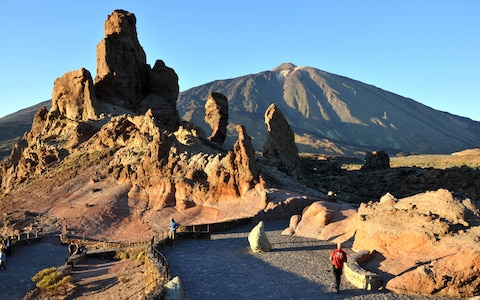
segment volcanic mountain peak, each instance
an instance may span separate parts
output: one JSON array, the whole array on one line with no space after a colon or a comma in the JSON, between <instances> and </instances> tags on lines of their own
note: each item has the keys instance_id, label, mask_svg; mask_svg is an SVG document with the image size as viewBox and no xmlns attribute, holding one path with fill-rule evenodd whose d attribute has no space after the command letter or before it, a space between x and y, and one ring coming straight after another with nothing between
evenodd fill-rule
<instances>
[{"instance_id":1,"label":"volcanic mountain peak","mask_svg":"<svg viewBox=\"0 0 480 300\"><path fill-rule=\"evenodd\" d=\"M262 120L264 113L270 104L274 103L282 112L293 130L299 151L337 155L348 155L363 156L366 151L385 150L392 155L399 153L449 153L477 147L480 139L480 122L438 111L410 99L346 77L337 75L311 67L299 67L291 63L284 63L271 70L226 80L218 80L180 93L177 105L181 117L198 125L204 129L209 129L196 110L203 107L210 91L215 91L227 96L230 108L229 119L230 124L244 124L253 138L254 147L259 151L265 142L265 127L257 120ZM231 132L227 136L226 143L231 145L232 127L228 126Z\"/></svg>"}]
</instances>

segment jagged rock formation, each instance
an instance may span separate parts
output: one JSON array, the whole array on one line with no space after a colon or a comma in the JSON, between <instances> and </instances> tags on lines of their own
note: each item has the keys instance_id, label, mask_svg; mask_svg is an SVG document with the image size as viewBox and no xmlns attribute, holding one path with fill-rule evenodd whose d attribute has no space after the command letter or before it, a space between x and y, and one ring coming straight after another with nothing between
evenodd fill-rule
<instances>
[{"instance_id":1,"label":"jagged rock formation","mask_svg":"<svg viewBox=\"0 0 480 300\"><path fill-rule=\"evenodd\" d=\"M83 68L78 70L66 73L62 77L58 78L54 81L54 86L52 96L52 111L58 110L59 114L69 119L74 120L84 121L97 118L96 108L98 107L93 81L89 71Z\"/></svg>"},{"instance_id":2,"label":"jagged rock formation","mask_svg":"<svg viewBox=\"0 0 480 300\"><path fill-rule=\"evenodd\" d=\"M361 168L361 170L366 171L381 170L390 168L390 163L388 154L384 151L375 151L371 152L366 152L365 160L364 164Z\"/></svg>"},{"instance_id":3,"label":"jagged rock formation","mask_svg":"<svg viewBox=\"0 0 480 300\"><path fill-rule=\"evenodd\" d=\"M267 109L265 113L265 124L267 128L267 139L263 148L263 155L267 157L272 157L279 160L279 168L283 170L290 175L298 175L300 167L299 161L298 150L295 143L293 131L282 113L275 104L271 104Z\"/></svg>"},{"instance_id":4,"label":"jagged rock formation","mask_svg":"<svg viewBox=\"0 0 480 300\"><path fill-rule=\"evenodd\" d=\"M98 99L141 115L151 108L155 118L169 129L174 130L178 127L180 119L176 107L176 101L179 93L178 78L174 70L165 66L163 61L157 60L152 70L146 62L146 55L137 38L135 15L123 10L117 10L107 17L105 24L105 33L104 38L97 46L97 67L95 81L95 91Z\"/></svg>"},{"instance_id":5,"label":"jagged rock formation","mask_svg":"<svg viewBox=\"0 0 480 300\"><path fill-rule=\"evenodd\" d=\"M205 104L205 122L211 126L212 130L212 134L208 138L209 140L219 144L223 144L225 140L227 132L228 118L228 100L223 94L213 92L209 94L209 95Z\"/></svg>"},{"instance_id":6,"label":"jagged rock formation","mask_svg":"<svg viewBox=\"0 0 480 300\"><path fill-rule=\"evenodd\" d=\"M1 191L7 193L14 191L20 183L31 181L33 176L42 174L47 177L65 176L64 181L56 180L51 188L56 193L47 193L50 200L49 214L64 219L65 226L76 232L90 230L89 234L105 234L114 228L111 223L128 224L136 220L144 227L161 232L172 215L179 214L179 220L191 214L189 221L212 222L228 218L254 215L267 204L264 187L255 167L255 153L245 127L237 125L238 139L232 150L224 150L216 143L211 143L197 126L179 120L176 104L178 93L178 79L174 71L158 59L152 70L146 63L145 54L137 39L134 14L117 9L105 21L105 38L97 46L97 74L94 85L89 71L82 69L67 73L55 81L51 109L41 108L35 116L31 130L24 135L0 169ZM220 115L210 118L213 123L218 116L216 135L211 141L219 142L225 133L228 105L226 98L215 95ZM82 204L92 208L89 213L76 214L63 211L63 207ZM96 224L87 230L83 224ZM112 209L100 208L104 205L113 205ZM231 209L232 205L242 206L235 210Z\"/></svg>"}]
</instances>

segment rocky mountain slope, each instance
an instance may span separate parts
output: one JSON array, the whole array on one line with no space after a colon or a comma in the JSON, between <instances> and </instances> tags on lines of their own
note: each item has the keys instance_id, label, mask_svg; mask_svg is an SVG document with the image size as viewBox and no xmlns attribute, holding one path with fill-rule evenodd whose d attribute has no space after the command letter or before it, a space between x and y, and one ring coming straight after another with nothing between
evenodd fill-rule
<instances>
[{"instance_id":1,"label":"rocky mountain slope","mask_svg":"<svg viewBox=\"0 0 480 300\"><path fill-rule=\"evenodd\" d=\"M34 115L42 106L51 107L51 100L47 101L43 101L38 104L21 110L15 113L6 116L0 119L0 160L5 157L9 155L14 144L22 137L25 132L29 131L32 125Z\"/></svg>"},{"instance_id":2,"label":"rocky mountain slope","mask_svg":"<svg viewBox=\"0 0 480 300\"><path fill-rule=\"evenodd\" d=\"M401 152L426 153L448 153L477 147L480 140L480 123L472 120L432 109L415 101L383 90L346 77L340 76L309 67L299 67L287 62L271 70L226 80L218 80L180 93L178 101L179 114L186 120L206 129L199 107L203 107L208 93L214 91L221 93L229 99L231 124L243 123L249 130L255 150L261 151L265 140L265 126L260 122L268 106L273 102L282 111L294 131L297 144L300 152L321 153L338 156L359 154L363 156L365 151L384 150L391 155Z\"/></svg>"}]
</instances>

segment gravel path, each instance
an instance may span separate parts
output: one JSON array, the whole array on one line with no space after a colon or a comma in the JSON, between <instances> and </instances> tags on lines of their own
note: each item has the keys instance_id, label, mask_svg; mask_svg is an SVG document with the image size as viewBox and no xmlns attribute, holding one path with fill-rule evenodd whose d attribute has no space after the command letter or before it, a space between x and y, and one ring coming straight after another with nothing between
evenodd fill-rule
<instances>
[{"instance_id":1,"label":"gravel path","mask_svg":"<svg viewBox=\"0 0 480 300\"><path fill-rule=\"evenodd\" d=\"M58 237L44 238L40 241L27 246L23 246L18 248L13 251L11 256L7 258L6 266L7 270L0 270L0 299L6 299L11 300L22 299L26 293L35 287L35 283L30 278L44 268L56 267L64 264L68 256L67 247L60 243Z\"/></svg>"},{"instance_id":2,"label":"gravel path","mask_svg":"<svg viewBox=\"0 0 480 300\"><path fill-rule=\"evenodd\" d=\"M281 231L288 226L288 221L265 222L267 236L273 247L272 252L255 254L250 251L248 241L248 234L255 224L242 227L228 233L212 235L211 240L184 240L178 241L175 247L164 249L164 253L169 263L172 277L179 276L184 288L185 300L232 299L351 299L434 299L430 297L424 297L393 294L387 291L367 291L356 288L343 277L340 295L335 294L333 287L333 274L326 271L330 265L328 257L335 245L322 241L298 237L282 236Z\"/></svg>"}]
</instances>

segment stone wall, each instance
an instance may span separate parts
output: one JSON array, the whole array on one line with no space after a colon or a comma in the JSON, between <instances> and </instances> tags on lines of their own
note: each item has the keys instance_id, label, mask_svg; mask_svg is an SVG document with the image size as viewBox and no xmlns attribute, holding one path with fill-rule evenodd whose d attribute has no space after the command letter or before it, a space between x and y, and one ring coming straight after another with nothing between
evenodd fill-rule
<instances>
[{"instance_id":1,"label":"stone wall","mask_svg":"<svg viewBox=\"0 0 480 300\"><path fill-rule=\"evenodd\" d=\"M366 261L369 257L371 253L367 250L363 250L357 252L350 256L350 261L345 264L344 271L345 276L350 283L359 288L370 290L378 290L382 285L381 278L375 273L367 271L360 267L359 263Z\"/></svg>"},{"instance_id":2,"label":"stone wall","mask_svg":"<svg viewBox=\"0 0 480 300\"><path fill-rule=\"evenodd\" d=\"M163 286L168 282L169 276L168 264L163 256L159 257L160 253L151 248L148 249L145 259L144 271L145 277L145 294L148 299L154 299L160 296L163 290Z\"/></svg>"}]
</instances>

